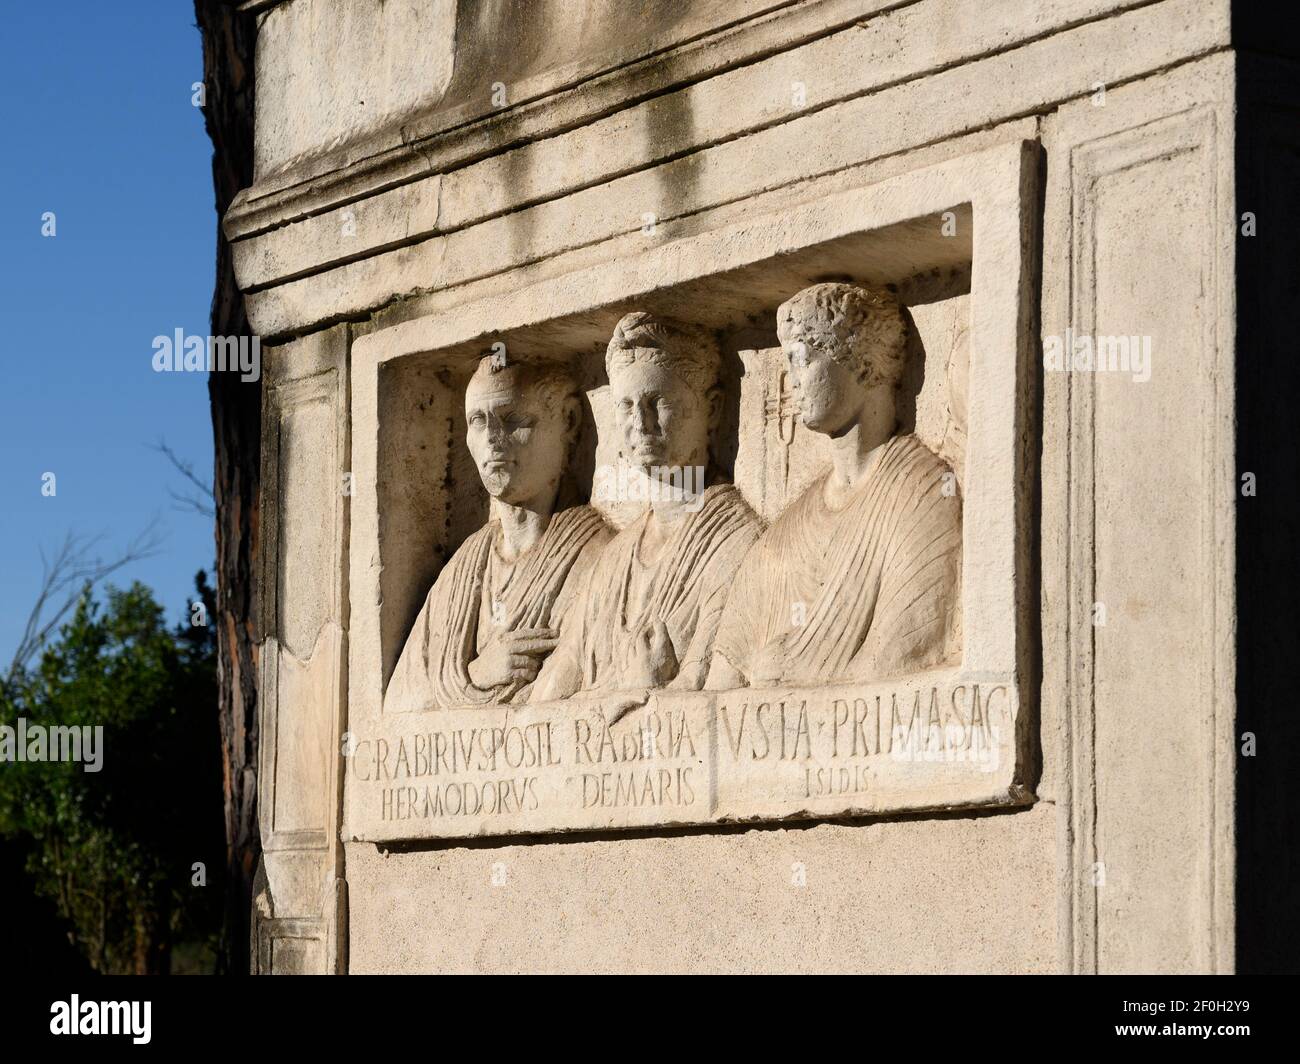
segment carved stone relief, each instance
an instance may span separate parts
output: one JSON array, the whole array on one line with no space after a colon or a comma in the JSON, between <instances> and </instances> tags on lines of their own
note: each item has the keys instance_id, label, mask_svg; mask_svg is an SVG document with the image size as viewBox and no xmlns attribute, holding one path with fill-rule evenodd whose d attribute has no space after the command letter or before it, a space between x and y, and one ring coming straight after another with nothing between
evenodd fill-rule
<instances>
[{"instance_id":1,"label":"carved stone relief","mask_svg":"<svg viewBox=\"0 0 1300 1064\"><path fill-rule=\"evenodd\" d=\"M832 463L775 520L752 552L728 597L707 682L711 689L879 680L940 665L948 658L959 577L961 538L960 500L953 471L913 435L897 435L896 391L903 367L906 325L894 297L845 284L819 284L802 291L778 309L778 331L789 360L789 376L800 423L832 439Z\"/></svg>"},{"instance_id":2,"label":"carved stone relief","mask_svg":"<svg viewBox=\"0 0 1300 1064\"><path fill-rule=\"evenodd\" d=\"M804 289L779 307L775 321L785 360L764 411L782 450L799 424L830 439L831 460L766 528L733 484L716 481L709 448L722 412L719 341L705 329L637 310L619 320L605 358L620 455L634 482L616 485L615 498L645 500L640 513L615 535L589 505L555 512L556 495L581 422L576 385L563 369L483 357L465 389L466 441L494 509L492 519L465 541L441 571L417 617L386 691L385 709L397 711L563 699L582 692L619 693L625 708L644 704L649 691L879 681L949 663L960 578L961 504L956 473L915 435L898 433L897 391L906 359L908 325L894 295L845 283L823 283ZM788 450L777 463L777 491L788 488Z\"/></svg>"},{"instance_id":3,"label":"carved stone relief","mask_svg":"<svg viewBox=\"0 0 1300 1064\"><path fill-rule=\"evenodd\" d=\"M699 690L704 686L714 638L728 590L762 525L733 484L711 482L710 436L720 417L722 398L718 382L719 351L717 341L701 329L635 311L619 321L606 356L615 425L633 480L622 493L647 499L644 510L605 547L580 597L565 620L561 645L545 667L535 695L540 700L564 698L581 691Z\"/></svg>"},{"instance_id":4,"label":"carved stone relief","mask_svg":"<svg viewBox=\"0 0 1300 1064\"><path fill-rule=\"evenodd\" d=\"M466 440L482 483L495 504L492 519L463 543L435 581L410 633L387 690L384 708L393 711L526 701L543 660L555 649L560 621L598 550L611 536L600 515L587 505L554 512L560 480L579 427L579 401L575 384L562 369L502 364L490 357L481 361L465 392Z\"/></svg>"},{"instance_id":5,"label":"carved stone relief","mask_svg":"<svg viewBox=\"0 0 1300 1064\"><path fill-rule=\"evenodd\" d=\"M481 358L463 390L465 441L492 512L442 566L405 641L384 697L385 713L446 711L458 726L417 734L409 748L367 741L352 765L367 782L408 773L438 775L563 765L563 718L571 720L574 766L651 762L633 771L585 772L550 781L579 813L620 806L642 813L630 822L687 819L709 784L705 751L728 750L729 780L712 780L716 801L736 792L749 805L778 781L810 798L863 791L873 782L866 761L947 729L939 748L988 754L1011 717L1012 697L1006 686L955 683L939 670L960 658L961 499L958 474L913 432L902 431L898 399L905 366L921 347L895 294L846 283L819 283L793 294L775 313L779 349L748 353L747 370L759 379L761 426L740 425L738 467L749 445L762 448L757 495L775 511L765 523L713 461L724 403L719 340L708 328L640 310L620 318L605 351L607 430L617 437L596 444L618 467L596 462L592 490L613 514L630 514L616 530L589 504L556 509L561 481L574 460L582 416L578 387L566 368L553 363L510 362L499 353ZM529 775L437 792L388 788L384 818L527 813L546 801L548 783ZM953 336L943 362L947 381L941 447L960 458L964 411L954 365L965 353ZM791 478L791 446L797 433L823 437L817 459ZM806 697L769 701L735 696L745 688L792 689ZM820 756L844 764L819 770L797 764ZM501 722L464 713L508 707ZM965 300L946 324L956 334ZM766 798L755 813L776 811Z\"/></svg>"},{"instance_id":6,"label":"carved stone relief","mask_svg":"<svg viewBox=\"0 0 1300 1064\"><path fill-rule=\"evenodd\" d=\"M1023 737L1015 574L1001 559L1022 550L1012 478L1019 451L1020 271L971 271L981 245L931 243L923 196L985 204L1014 223L986 228L988 261L1021 253L1019 179L1029 158L1018 149L935 173L935 181L877 187L872 202L807 219L808 252L756 254L750 273L727 272L562 313L543 289L364 337L353 347L359 501L354 509L355 623L345 837L371 841L624 828L1015 804L1032 799L1021 781ZM815 242L817 226L867 217L873 209L892 222ZM967 383L980 365L1000 383L969 402ZM495 335L476 321L493 310L518 320ZM1002 178L961 188L982 167ZM879 264L858 277L842 269L854 261ZM900 272L889 275L889 248L899 251ZM970 572L973 529L983 529Z\"/></svg>"}]
</instances>

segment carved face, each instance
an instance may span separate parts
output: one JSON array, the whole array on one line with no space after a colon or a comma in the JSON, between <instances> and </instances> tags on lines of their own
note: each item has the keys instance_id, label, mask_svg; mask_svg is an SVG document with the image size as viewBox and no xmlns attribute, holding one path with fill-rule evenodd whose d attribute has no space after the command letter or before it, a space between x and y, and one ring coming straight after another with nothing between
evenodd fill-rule
<instances>
[{"instance_id":1,"label":"carved face","mask_svg":"<svg viewBox=\"0 0 1300 1064\"><path fill-rule=\"evenodd\" d=\"M465 396L467 444L486 490L492 497L511 505L522 505L556 491L577 420L572 401L548 401L542 389L521 387L489 379L481 383L477 378L470 383Z\"/></svg>"},{"instance_id":2,"label":"carved face","mask_svg":"<svg viewBox=\"0 0 1300 1064\"><path fill-rule=\"evenodd\" d=\"M782 345L789 363L792 388L803 424L813 431L833 436L839 435L855 423L862 408L864 395L864 383L855 371L832 358L827 352L796 335Z\"/></svg>"},{"instance_id":3,"label":"carved face","mask_svg":"<svg viewBox=\"0 0 1300 1064\"><path fill-rule=\"evenodd\" d=\"M716 388L702 395L673 371L639 356L635 361L619 365L614 369L610 384L617 430L620 434L624 455L631 464L647 471L654 467L681 468L704 465L707 458L710 426Z\"/></svg>"}]
</instances>

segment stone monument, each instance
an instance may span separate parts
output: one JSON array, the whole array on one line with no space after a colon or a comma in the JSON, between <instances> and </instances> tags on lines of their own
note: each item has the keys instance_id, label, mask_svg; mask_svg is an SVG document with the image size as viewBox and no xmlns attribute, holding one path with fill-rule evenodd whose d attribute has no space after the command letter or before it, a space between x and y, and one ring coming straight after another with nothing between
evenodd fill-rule
<instances>
[{"instance_id":1,"label":"stone monument","mask_svg":"<svg viewBox=\"0 0 1300 1064\"><path fill-rule=\"evenodd\" d=\"M385 709L392 712L525 700L546 654L555 648L559 621L598 548L610 536L599 513L584 505L554 513L555 499L579 423L579 402L574 385L562 372L541 370L529 365L500 365L485 357L465 390L467 444L486 490L498 506L496 517L464 542L439 575L414 624L385 694Z\"/></svg>"},{"instance_id":2,"label":"stone monument","mask_svg":"<svg viewBox=\"0 0 1300 1064\"><path fill-rule=\"evenodd\" d=\"M536 692L540 698L564 698L579 691L651 689L698 690L704 686L716 630L729 589L761 525L733 484L707 484L710 434L719 421L721 394L717 379L719 359L716 340L703 332L638 311L620 319L609 345L606 363L617 431L626 456L646 483L647 505L643 514L622 530L604 550L567 626L563 642L545 667Z\"/></svg>"},{"instance_id":3,"label":"stone monument","mask_svg":"<svg viewBox=\"0 0 1300 1064\"><path fill-rule=\"evenodd\" d=\"M1240 867L1235 458L1238 96L1247 90L1226 1L880 1L258 0L256 175L223 221L265 362L259 638L261 872L254 918L258 972L583 971L1232 971L1238 964ZM1264 146L1291 137L1282 111L1255 130Z\"/></svg>"},{"instance_id":4,"label":"stone monument","mask_svg":"<svg viewBox=\"0 0 1300 1064\"><path fill-rule=\"evenodd\" d=\"M747 561L728 599L709 679L710 688L801 682L807 684L876 680L935 667L948 658L959 585L961 522L956 475L914 435L896 436L896 391L904 360L905 325L895 299L846 284L819 284L805 290L777 308L777 330L788 357L802 425L831 438L833 464L777 517Z\"/></svg>"}]
</instances>

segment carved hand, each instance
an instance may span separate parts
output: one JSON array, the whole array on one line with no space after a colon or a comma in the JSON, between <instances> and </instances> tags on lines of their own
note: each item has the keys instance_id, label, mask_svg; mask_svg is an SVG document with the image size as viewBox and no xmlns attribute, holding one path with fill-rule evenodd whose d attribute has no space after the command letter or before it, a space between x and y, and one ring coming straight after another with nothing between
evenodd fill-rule
<instances>
[{"instance_id":1,"label":"carved hand","mask_svg":"<svg viewBox=\"0 0 1300 1064\"><path fill-rule=\"evenodd\" d=\"M786 654L783 640L777 639L763 646L753 657L750 670L750 683L753 687L779 684L786 674Z\"/></svg>"},{"instance_id":2,"label":"carved hand","mask_svg":"<svg viewBox=\"0 0 1300 1064\"><path fill-rule=\"evenodd\" d=\"M634 640L631 654L624 667L621 686L628 688L658 688L664 686L677 675L679 664L670 635L663 620L656 620L643 627Z\"/></svg>"},{"instance_id":3,"label":"carved hand","mask_svg":"<svg viewBox=\"0 0 1300 1064\"><path fill-rule=\"evenodd\" d=\"M469 663L467 672L476 688L488 690L516 681L530 683L535 680L543 660L555 647L558 641L558 632L548 628L530 628L501 633L492 639L479 656Z\"/></svg>"}]
</instances>

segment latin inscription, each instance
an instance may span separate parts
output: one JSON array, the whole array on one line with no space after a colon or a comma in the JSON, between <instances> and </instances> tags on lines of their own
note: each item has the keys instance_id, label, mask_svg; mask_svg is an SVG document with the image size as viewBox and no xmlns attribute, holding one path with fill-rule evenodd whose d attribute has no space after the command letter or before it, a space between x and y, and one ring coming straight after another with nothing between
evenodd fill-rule
<instances>
[{"instance_id":1,"label":"latin inscription","mask_svg":"<svg viewBox=\"0 0 1300 1064\"><path fill-rule=\"evenodd\" d=\"M388 839L522 833L835 814L897 804L899 794L934 786L996 793L1003 770L1014 761L1010 745L1016 702L1011 684L946 681L902 686L808 691L753 691L652 695L646 705L621 714L594 700L389 717L387 734L359 738L347 759L350 829L357 838Z\"/></svg>"}]
</instances>

